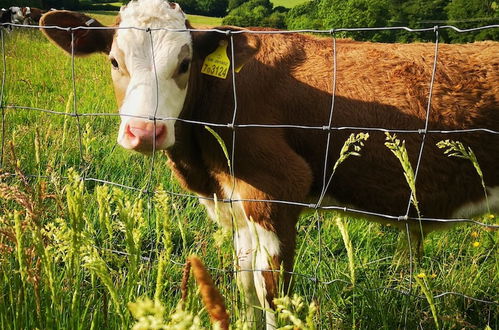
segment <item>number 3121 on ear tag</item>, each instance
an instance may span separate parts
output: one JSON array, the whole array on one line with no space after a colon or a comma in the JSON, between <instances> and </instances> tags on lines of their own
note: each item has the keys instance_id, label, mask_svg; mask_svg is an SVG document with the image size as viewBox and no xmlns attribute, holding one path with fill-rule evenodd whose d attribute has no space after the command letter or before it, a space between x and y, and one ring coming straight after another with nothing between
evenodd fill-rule
<instances>
[{"instance_id":1,"label":"number 3121 on ear tag","mask_svg":"<svg viewBox=\"0 0 499 330\"><path fill-rule=\"evenodd\" d=\"M228 44L226 40L221 40L219 44L218 48L212 53L207 56L204 61L202 67L201 72L205 74L223 79L226 79L230 66L230 61L227 55L227 48Z\"/></svg>"}]
</instances>

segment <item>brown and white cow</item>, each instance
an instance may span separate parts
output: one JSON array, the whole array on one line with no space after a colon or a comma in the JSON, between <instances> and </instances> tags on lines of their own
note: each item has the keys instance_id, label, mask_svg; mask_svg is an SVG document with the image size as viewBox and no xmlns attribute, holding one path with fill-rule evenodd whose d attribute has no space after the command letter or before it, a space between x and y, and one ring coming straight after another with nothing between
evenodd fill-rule
<instances>
[{"instance_id":1,"label":"brown and white cow","mask_svg":"<svg viewBox=\"0 0 499 330\"><path fill-rule=\"evenodd\" d=\"M22 24L25 18L22 13L22 9L21 7L13 6L8 8L8 11L10 11L10 23L17 24Z\"/></svg>"},{"instance_id":2,"label":"brown and white cow","mask_svg":"<svg viewBox=\"0 0 499 330\"><path fill-rule=\"evenodd\" d=\"M237 99L236 125L246 124L328 126L332 100L333 80L333 59L332 40L297 34L250 34L153 30L159 27L182 30L191 27L178 5L160 0L140 0L131 2L120 10L119 26L154 29L74 30L73 54L80 56L100 51L108 55L121 117L118 141L125 148L147 153L153 150L165 149L169 158L169 165L185 188L207 199L201 199L212 218L217 212L222 226L234 226L234 243L240 269L253 270L240 272L237 277L249 304L270 307L277 290L278 273L261 270L292 269L295 246L296 224L302 207L272 201L316 203L344 142L352 130L331 130L331 144L325 165L328 130L317 129L245 127L236 129L234 142L232 126L235 105L231 78L223 79L200 73L205 58L224 43L229 43L227 54L231 58L231 38L233 38L235 67L243 67L235 76ZM332 125L411 130L424 129L434 55L434 44L380 44L338 40L336 86ZM499 130L499 45L491 41L464 45L440 45L428 127L432 131L475 128ZM482 132L460 134L427 134L417 179L417 195L422 217L443 218L467 216L487 210L480 181L470 161L447 157L435 144L442 139L457 139L473 149L482 168L489 195L490 209L497 211L499 207L499 135ZM337 170L326 194L328 205L345 205L372 212L398 216L406 214L410 193L399 162L384 145L385 137L382 132L372 132L359 157L350 157ZM100 23L83 14L57 10L41 18L42 26L76 27L80 26L101 27ZM216 139L202 126L188 121L208 122L226 125L215 129L228 147L234 173L231 177L226 158ZM403 133L398 136L404 140L413 166L417 161L423 134ZM70 32L45 28L42 32L67 52L72 52ZM392 223L419 235L419 222L403 219ZM233 198L233 205L220 203L218 213L211 199L215 194L219 200ZM424 233L434 229L437 223L422 222ZM276 324L270 312L266 314L268 328ZM412 208L409 215L417 216Z\"/></svg>"},{"instance_id":3,"label":"brown and white cow","mask_svg":"<svg viewBox=\"0 0 499 330\"><path fill-rule=\"evenodd\" d=\"M46 10L38 9L40 8L28 7L21 7L21 12L24 18L22 23L29 25L34 25L38 24L40 19L43 14L47 12Z\"/></svg>"}]
</instances>

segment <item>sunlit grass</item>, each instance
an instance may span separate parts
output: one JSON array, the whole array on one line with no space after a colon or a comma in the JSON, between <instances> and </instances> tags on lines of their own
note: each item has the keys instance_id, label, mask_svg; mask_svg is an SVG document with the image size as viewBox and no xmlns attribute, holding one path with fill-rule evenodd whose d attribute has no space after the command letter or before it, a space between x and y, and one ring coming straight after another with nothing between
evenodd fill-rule
<instances>
[{"instance_id":1,"label":"sunlit grass","mask_svg":"<svg viewBox=\"0 0 499 330\"><path fill-rule=\"evenodd\" d=\"M295 6L306 2L311 0L271 0L275 7L280 6L286 7L287 8L291 8L295 7Z\"/></svg>"},{"instance_id":2,"label":"sunlit grass","mask_svg":"<svg viewBox=\"0 0 499 330\"><path fill-rule=\"evenodd\" d=\"M212 27L217 26L222 24L222 18L215 17L211 17L196 15L187 15L189 22L195 27Z\"/></svg>"},{"instance_id":3,"label":"sunlit grass","mask_svg":"<svg viewBox=\"0 0 499 330\"><path fill-rule=\"evenodd\" d=\"M197 15L192 15L188 14L187 17L190 23L195 27L212 27L216 26L221 25L222 18ZM107 11L109 12L101 11L94 12L87 12L93 17L99 21L103 24L108 26L113 25L115 21L116 15L118 15L118 11L114 12L115 11Z\"/></svg>"}]
</instances>

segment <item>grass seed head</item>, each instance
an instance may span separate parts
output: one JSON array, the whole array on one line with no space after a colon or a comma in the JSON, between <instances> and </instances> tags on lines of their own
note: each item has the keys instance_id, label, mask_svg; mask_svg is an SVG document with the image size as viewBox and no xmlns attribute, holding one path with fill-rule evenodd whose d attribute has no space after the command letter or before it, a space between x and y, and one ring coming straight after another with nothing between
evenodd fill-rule
<instances>
[{"instance_id":1,"label":"grass seed head","mask_svg":"<svg viewBox=\"0 0 499 330\"><path fill-rule=\"evenodd\" d=\"M189 260L191 264L193 274L199 287L203 302L213 324L218 324L220 329L229 329L229 316L227 312L223 298L215 286L208 272L199 258L195 256L190 256Z\"/></svg>"}]
</instances>

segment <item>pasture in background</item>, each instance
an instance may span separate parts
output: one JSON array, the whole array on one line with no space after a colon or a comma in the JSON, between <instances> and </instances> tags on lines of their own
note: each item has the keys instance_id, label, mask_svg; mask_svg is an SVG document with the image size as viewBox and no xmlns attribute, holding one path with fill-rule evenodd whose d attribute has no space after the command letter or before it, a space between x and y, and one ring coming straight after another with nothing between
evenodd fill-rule
<instances>
[{"instance_id":1,"label":"pasture in background","mask_svg":"<svg viewBox=\"0 0 499 330\"><path fill-rule=\"evenodd\" d=\"M10 34L3 32L5 48L5 84L3 90L2 163L0 174L0 329L36 328L131 328L136 321L130 311L138 300L144 313L172 322L170 314L195 323L197 317L201 327L209 328L208 317L192 282L182 312L177 305L181 298L182 267L188 255L198 254L209 268L215 283L224 297L233 322L244 320L242 299L235 284L231 233L223 233L208 218L195 198L186 196L172 177L163 154L156 152L154 159L126 151L115 144L120 117L99 114L117 113L106 55L75 60L75 94L73 88L71 59L50 43L36 29L17 29ZM424 244L424 256L411 275L407 261L394 256L398 246L406 240L397 230L358 218L342 219L346 225L338 227L339 214L311 212L300 219L293 292L304 298L304 307L288 306L295 315L305 321L308 312L318 328L393 328L421 326L425 328L495 328L499 327L498 296L499 280L498 269L497 232L490 232L477 225L463 224L450 230L430 234ZM57 111L53 113L4 106L22 106ZM494 215L487 215L477 220L488 223L497 223ZM281 324L293 324L289 319L281 318ZM158 303L143 302L145 296ZM115 184L137 188L127 190ZM102 184L99 179L115 183ZM313 302L318 308L307 308ZM154 195L144 191L157 190Z\"/></svg>"},{"instance_id":2,"label":"pasture in background","mask_svg":"<svg viewBox=\"0 0 499 330\"><path fill-rule=\"evenodd\" d=\"M222 18L211 17L196 15L187 15L188 19L195 27L210 26L214 26L221 25ZM119 12L109 11L94 11L89 13L103 24L108 26L113 25L116 16Z\"/></svg>"}]
</instances>

